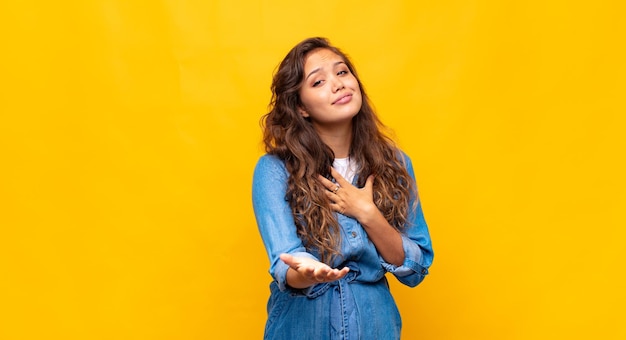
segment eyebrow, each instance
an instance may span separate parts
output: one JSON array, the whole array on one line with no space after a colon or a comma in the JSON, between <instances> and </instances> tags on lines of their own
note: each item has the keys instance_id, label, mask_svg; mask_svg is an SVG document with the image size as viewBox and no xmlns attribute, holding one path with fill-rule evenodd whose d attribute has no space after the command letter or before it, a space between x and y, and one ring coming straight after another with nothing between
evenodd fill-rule
<instances>
[{"instance_id":1,"label":"eyebrow","mask_svg":"<svg viewBox=\"0 0 626 340\"><path fill-rule=\"evenodd\" d=\"M305 79L306 80L312 75L315 73L319 72L322 69L320 68L316 68L307 75ZM338 61L333 64L333 68L340 64L345 64L345 62L343 61Z\"/></svg>"}]
</instances>

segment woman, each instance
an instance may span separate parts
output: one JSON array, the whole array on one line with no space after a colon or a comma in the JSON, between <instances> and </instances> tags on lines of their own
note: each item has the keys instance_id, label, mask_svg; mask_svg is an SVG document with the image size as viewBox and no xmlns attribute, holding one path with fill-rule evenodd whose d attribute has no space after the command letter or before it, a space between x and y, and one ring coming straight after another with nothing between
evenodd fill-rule
<instances>
[{"instance_id":1,"label":"woman","mask_svg":"<svg viewBox=\"0 0 626 340\"><path fill-rule=\"evenodd\" d=\"M400 339L401 320L385 277L385 272L390 272L401 282L412 287L420 283L428 272L433 256L430 238L418 199L411 161L381 131L383 126L376 116L351 63L344 53L322 38L311 38L301 42L290 51L280 65L273 79L270 112L263 117L264 141L267 153L256 164L253 183L253 204L258 226L270 260L270 273L274 279L270 286L271 294L268 304L268 318L265 330L265 339Z\"/></svg>"}]
</instances>

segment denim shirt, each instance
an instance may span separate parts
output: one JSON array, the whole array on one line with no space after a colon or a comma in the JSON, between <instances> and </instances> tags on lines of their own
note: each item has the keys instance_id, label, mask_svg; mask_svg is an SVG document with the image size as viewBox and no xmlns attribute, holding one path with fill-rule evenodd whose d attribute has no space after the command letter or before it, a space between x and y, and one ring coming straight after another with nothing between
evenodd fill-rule
<instances>
[{"instance_id":1,"label":"denim shirt","mask_svg":"<svg viewBox=\"0 0 626 340\"><path fill-rule=\"evenodd\" d=\"M266 332L271 322L273 302L279 298L273 295L296 296L303 296L309 300L314 300L323 295L331 288L338 287L341 294L341 288L348 283L379 283L384 281L384 290L389 291L384 277L386 272L393 274L401 283L411 287L418 285L426 276L433 259L433 253L429 234L420 203L409 212L406 229L401 235L405 258L404 263L400 266L387 263L378 252L362 226L356 219L337 213L337 217L341 231L341 256L336 257L331 267L335 268L350 267L350 272L345 277L335 282L316 284L306 289L300 290L292 289L287 285L286 278L288 267L278 256L283 253L320 260L316 251L307 251L297 234L296 227L289 203L286 199L288 173L282 160L272 155L264 155L258 160L254 173L252 192L253 206L258 227L270 261L269 273L273 277L272 294L268 308L269 317ZM409 174L415 181L412 165L409 157L402 153ZM319 334L318 339L335 338L347 339L348 328L341 330L343 335L339 337L326 337ZM298 338L298 333L288 333ZM395 308L393 298L389 302ZM373 316L362 316L366 320ZM307 313L300 309L297 313ZM381 301L369 301L375 304ZM357 306L359 297L355 299ZM361 296L369 294L364 292Z\"/></svg>"}]
</instances>

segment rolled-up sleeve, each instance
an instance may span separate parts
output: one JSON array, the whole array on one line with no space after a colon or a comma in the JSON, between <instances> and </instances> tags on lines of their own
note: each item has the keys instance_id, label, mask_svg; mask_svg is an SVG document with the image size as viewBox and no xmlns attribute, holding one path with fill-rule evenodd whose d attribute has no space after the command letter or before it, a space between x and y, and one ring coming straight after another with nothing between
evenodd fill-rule
<instances>
[{"instance_id":1,"label":"rolled-up sleeve","mask_svg":"<svg viewBox=\"0 0 626 340\"><path fill-rule=\"evenodd\" d=\"M427 274L434 257L431 240L427 225L425 221L421 205L418 197L414 197L412 201L418 200L416 207L410 213L407 220L407 227L405 231L402 235L402 241L405 254L405 260L401 266L396 266L386 262L380 257L381 263L384 269L394 275L399 281L408 286L413 287L421 283ZM415 182L415 176L411 161L408 156L403 155L406 163L408 173Z\"/></svg>"},{"instance_id":2,"label":"rolled-up sleeve","mask_svg":"<svg viewBox=\"0 0 626 340\"><path fill-rule=\"evenodd\" d=\"M288 174L283 163L276 156L265 155L260 158L256 165L253 177L252 194L253 206L258 228L264 243L270 262L270 274L276 280L281 291L289 290L286 281L286 275L289 267L278 257L283 253L287 253L297 257L307 257L318 260L315 256L307 252L298 236L296 227L286 195Z\"/></svg>"}]
</instances>

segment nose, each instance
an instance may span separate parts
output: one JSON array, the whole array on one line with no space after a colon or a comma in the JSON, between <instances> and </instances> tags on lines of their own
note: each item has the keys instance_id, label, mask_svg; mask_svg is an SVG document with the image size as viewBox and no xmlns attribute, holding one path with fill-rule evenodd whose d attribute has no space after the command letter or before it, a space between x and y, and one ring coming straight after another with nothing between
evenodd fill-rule
<instances>
[{"instance_id":1,"label":"nose","mask_svg":"<svg viewBox=\"0 0 626 340\"><path fill-rule=\"evenodd\" d=\"M344 89L342 88L346 88L345 87L342 81L338 78L334 78L333 88L334 92L339 92L337 91Z\"/></svg>"}]
</instances>

